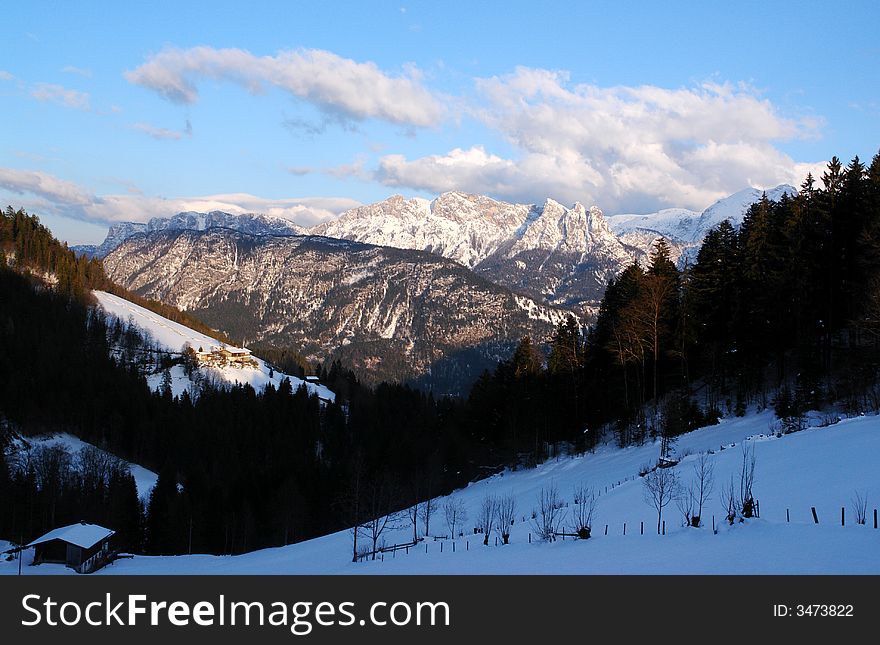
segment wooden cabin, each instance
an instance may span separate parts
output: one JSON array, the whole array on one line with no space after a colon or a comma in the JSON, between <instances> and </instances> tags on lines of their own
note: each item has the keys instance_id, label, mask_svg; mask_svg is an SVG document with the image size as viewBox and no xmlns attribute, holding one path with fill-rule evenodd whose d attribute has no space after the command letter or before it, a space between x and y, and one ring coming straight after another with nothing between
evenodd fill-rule
<instances>
[{"instance_id":1,"label":"wooden cabin","mask_svg":"<svg viewBox=\"0 0 880 645\"><path fill-rule=\"evenodd\" d=\"M115 531L97 525L80 522L80 523L55 529L49 532L26 545L35 549L33 564L50 563L62 563L80 573L90 573L107 563L111 555L111 539Z\"/></svg>"}]
</instances>

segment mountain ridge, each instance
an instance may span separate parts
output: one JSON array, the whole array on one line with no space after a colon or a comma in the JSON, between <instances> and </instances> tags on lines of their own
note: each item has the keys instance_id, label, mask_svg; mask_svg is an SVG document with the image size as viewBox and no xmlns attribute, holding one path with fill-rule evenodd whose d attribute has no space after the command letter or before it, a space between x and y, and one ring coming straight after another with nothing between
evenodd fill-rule
<instances>
[{"instance_id":1,"label":"mountain ridge","mask_svg":"<svg viewBox=\"0 0 880 645\"><path fill-rule=\"evenodd\" d=\"M542 343L569 312L538 303L487 280L454 261L422 251L398 249L318 236L286 236L256 235L214 227L203 231L179 230L156 231L132 236L105 258L104 267L110 277L140 295L155 298L193 312L209 324L250 342L266 342L281 347L294 346L312 361L344 359L346 363L376 379L401 380L422 376L440 363L453 372L463 369L467 374L434 374L437 389L454 392L507 354L525 334ZM442 363L451 354L474 349L461 366Z\"/></svg>"}]
</instances>

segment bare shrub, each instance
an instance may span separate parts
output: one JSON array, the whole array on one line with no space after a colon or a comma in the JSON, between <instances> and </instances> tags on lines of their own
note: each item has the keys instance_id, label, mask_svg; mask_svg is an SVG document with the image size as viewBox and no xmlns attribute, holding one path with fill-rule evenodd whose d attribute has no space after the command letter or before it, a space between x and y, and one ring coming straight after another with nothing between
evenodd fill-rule
<instances>
[{"instance_id":1,"label":"bare shrub","mask_svg":"<svg viewBox=\"0 0 880 645\"><path fill-rule=\"evenodd\" d=\"M720 500L725 512L725 517L730 525L734 524L737 514L737 500L734 476L732 475L729 481L721 491Z\"/></svg>"},{"instance_id":2,"label":"bare shrub","mask_svg":"<svg viewBox=\"0 0 880 645\"><path fill-rule=\"evenodd\" d=\"M491 495L486 495L482 501L478 518L478 527L484 535L483 544L488 546L490 537L496 518L496 509L497 501L495 497Z\"/></svg>"},{"instance_id":3,"label":"bare shrub","mask_svg":"<svg viewBox=\"0 0 880 645\"><path fill-rule=\"evenodd\" d=\"M755 501L753 495L753 487L755 476L756 457L754 447L744 442L742 443L742 461L740 477L739 496L738 500L740 509L744 518L749 518L754 515L755 505Z\"/></svg>"},{"instance_id":4,"label":"bare shrub","mask_svg":"<svg viewBox=\"0 0 880 645\"><path fill-rule=\"evenodd\" d=\"M533 518L532 522L538 536L545 541L553 540L563 520L564 516L563 505L559 496L557 487L555 483L551 483L549 487L542 489L539 496L539 505L537 510L533 512Z\"/></svg>"},{"instance_id":5,"label":"bare shrub","mask_svg":"<svg viewBox=\"0 0 880 645\"><path fill-rule=\"evenodd\" d=\"M866 524L867 512L867 491L860 493L859 491L855 491L852 501L852 505L857 524L864 525Z\"/></svg>"},{"instance_id":6,"label":"bare shrub","mask_svg":"<svg viewBox=\"0 0 880 645\"><path fill-rule=\"evenodd\" d=\"M675 499L676 505L683 517L683 526L696 526L695 522L699 522L699 518L695 514L696 501L695 486L693 483L686 487L680 487L679 493Z\"/></svg>"},{"instance_id":7,"label":"bare shrub","mask_svg":"<svg viewBox=\"0 0 880 645\"><path fill-rule=\"evenodd\" d=\"M708 502L714 489L714 463L706 453L701 453L693 467L695 478L694 490L695 504L695 514L691 514L691 522L694 527L699 527L702 522L702 514L704 505Z\"/></svg>"},{"instance_id":8,"label":"bare shrub","mask_svg":"<svg viewBox=\"0 0 880 645\"><path fill-rule=\"evenodd\" d=\"M515 520L516 504L513 494L509 494L498 498L495 505L497 527L501 535L504 544L509 544L511 528Z\"/></svg>"},{"instance_id":9,"label":"bare shrub","mask_svg":"<svg viewBox=\"0 0 880 645\"><path fill-rule=\"evenodd\" d=\"M593 488L582 483L574 487L574 501L575 507L572 512L570 525L573 532L577 534L580 539L586 539L590 537L593 519L598 502L598 492Z\"/></svg>"}]
</instances>

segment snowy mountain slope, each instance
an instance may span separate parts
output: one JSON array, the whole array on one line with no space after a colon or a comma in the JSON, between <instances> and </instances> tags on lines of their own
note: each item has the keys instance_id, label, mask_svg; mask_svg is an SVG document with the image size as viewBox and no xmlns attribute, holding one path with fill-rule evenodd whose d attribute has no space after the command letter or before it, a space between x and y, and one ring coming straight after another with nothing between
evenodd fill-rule
<instances>
[{"instance_id":1,"label":"snowy mountain slope","mask_svg":"<svg viewBox=\"0 0 880 645\"><path fill-rule=\"evenodd\" d=\"M623 449L604 447L591 454L549 462L535 469L501 473L451 494L464 503L471 521L465 523L465 535L453 541L428 539L406 553L386 554L384 561L351 563L351 537L347 530L298 544L231 557L206 556L140 557L118 562L100 574L478 574L485 573L656 574L773 574L880 574L879 532L868 526L855 525L850 504L855 491L868 494L870 516L880 490L880 472L874 467L874 456L880 453L880 417L861 417L776 438L772 414L765 413L724 420L720 425L701 429L680 437L675 448L682 461L674 469L685 482L692 480L694 462L699 452L713 450L708 456L715 469L715 491L704 510L705 528L684 528L674 503L664 509L667 535L656 535L657 512L644 501L639 467L657 458L657 443ZM590 540L538 543L528 518L542 488L554 484L571 511L573 486L583 481L601 491ZM721 521L720 489L741 469L743 440L756 451L757 463L754 491L760 504L761 518L729 526ZM472 530L481 501L486 494L515 496L518 508L509 546L483 546ZM403 525L383 536L388 544L409 540L412 527ZM432 520L432 535L448 533L440 509ZM26 569L26 574L60 572L58 567L43 566ZM846 507L847 526L840 526L840 507ZM810 508L815 507L821 523L813 524ZM10 566L0 565L0 572L12 573ZM712 514L719 533L711 530Z\"/></svg>"},{"instance_id":2,"label":"snowy mountain slope","mask_svg":"<svg viewBox=\"0 0 880 645\"><path fill-rule=\"evenodd\" d=\"M363 206L344 212L337 219L314 227L308 232L318 235L404 249L424 250L456 261L469 268L474 267L498 249L499 245L515 234L533 214L534 206L501 202L485 196L448 191L432 201L417 198L409 199L396 195L380 202Z\"/></svg>"},{"instance_id":3,"label":"snowy mountain slope","mask_svg":"<svg viewBox=\"0 0 880 645\"><path fill-rule=\"evenodd\" d=\"M760 200L764 193L772 201L778 201L784 195L791 196L797 194L797 190L789 185L782 185L763 191L756 188L747 188L717 201L701 212L678 208L668 209L645 215L619 214L607 217L608 224L623 244L634 249L642 257L647 256L658 238L663 237L670 243L676 260L679 256L692 261L706 234L723 221L728 220L736 227L740 224L749 207Z\"/></svg>"},{"instance_id":4,"label":"snowy mountain slope","mask_svg":"<svg viewBox=\"0 0 880 645\"><path fill-rule=\"evenodd\" d=\"M25 449L23 445L24 441L33 449L42 446L48 447L59 446L63 447L69 454L74 455L85 448L93 448L104 454L110 454L93 445L67 433L56 433L50 435L35 437L29 437L25 440L19 439L15 441L17 450ZM139 498L145 502L148 501L150 493L158 480L158 474L140 465L126 461L130 472L135 480Z\"/></svg>"},{"instance_id":5,"label":"snowy mountain slope","mask_svg":"<svg viewBox=\"0 0 880 645\"><path fill-rule=\"evenodd\" d=\"M599 299L607 281L633 258L608 227L598 207L586 208L579 203L566 207L549 198L542 205L516 204L498 201L485 196L447 191L432 201L395 196L380 202L347 211L334 221L319 225L310 231L314 234L398 248L424 250L456 261L495 283L551 304L581 310Z\"/></svg>"},{"instance_id":6,"label":"snowy mountain slope","mask_svg":"<svg viewBox=\"0 0 880 645\"><path fill-rule=\"evenodd\" d=\"M208 351L211 346L221 345L220 341L200 333L119 297L102 291L92 292L102 308L108 313L125 321L130 321L149 333L152 338L168 351L180 352L186 342L194 349L202 348ZM324 386L306 382L296 377L286 375L275 370L270 377L270 369L262 360L255 357L257 368L252 368L228 366L223 368L215 367L202 367L200 370L222 382L248 384L259 391L270 382L277 387L284 378L289 378L294 391L304 384L309 392L329 401L335 399L335 394ZM188 388L191 382L185 375L181 366L176 366L171 370L173 394L180 394ZM162 374L156 374L149 378L150 388L156 388L161 384Z\"/></svg>"},{"instance_id":7,"label":"snowy mountain slope","mask_svg":"<svg viewBox=\"0 0 880 645\"><path fill-rule=\"evenodd\" d=\"M131 238L103 260L107 276L139 294L194 311L209 324L233 335L280 346L295 346L310 360L339 359L372 380L404 380L432 372L434 391L464 392L483 369L493 369L498 360L506 359L523 336L546 340L557 322L564 320L569 312L531 301L479 276L455 262L426 252L383 247L318 236L253 236L217 228L204 231L164 231ZM463 352L470 354L441 374L446 360ZM449 377L443 382L438 381L444 372Z\"/></svg>"},{"instance_id":8,"label":"snowy mountain slope","mask_svg":"<svg viewBox=\"0 0 880 645\"><path fill-rule=\"evenodd\" d=\"M165 218L151 218L147 224L127 222L110 225L106 239L99 245L84 245L71 247L74 251L102 259L124 242L135 235L168 230L172 231L183 230L203 231L212 228L224 228L255 235L300 235L305 233L305 229L291 221L281 217L258 214L248 214L236 215L220 211L212 211L205 213L187 211Z\"/></svg>"}]
</instances>

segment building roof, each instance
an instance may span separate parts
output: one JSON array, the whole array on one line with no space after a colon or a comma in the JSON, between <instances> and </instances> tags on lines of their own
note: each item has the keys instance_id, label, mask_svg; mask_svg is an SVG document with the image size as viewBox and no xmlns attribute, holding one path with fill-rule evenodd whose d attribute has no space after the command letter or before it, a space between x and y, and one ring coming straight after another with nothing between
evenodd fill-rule
<instances>
[{"instance_id":1,"label":"building roof","mask_svg":"<svg viewBox=\"0 0 880 645\"><path fill-rule=\"evenodd\" d=\"M97 525L84 523L79 523L55 529L26 545L30 547L57 539L67 543L87 549L90 548L102 540L115 534L115 531Z\"/></svg>"}]
</instances>

